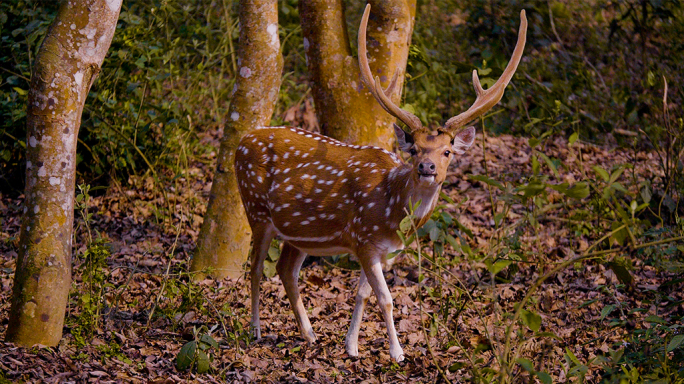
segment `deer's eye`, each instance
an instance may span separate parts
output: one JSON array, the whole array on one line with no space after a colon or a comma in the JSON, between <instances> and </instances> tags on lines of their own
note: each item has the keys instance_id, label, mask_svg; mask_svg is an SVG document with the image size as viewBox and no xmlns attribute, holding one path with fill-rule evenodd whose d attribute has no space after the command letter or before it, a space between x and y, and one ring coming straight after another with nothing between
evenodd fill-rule
<instances>
[{"instance_id":1,"label":"deer's eye","mask_svg":"<svg viewBox=\"0 0 684 384\"><path fill-rule=\"evenodd\" d=\"M415 148L411 148L409 151L410 155L413 156L417 155L417 152Z\"/></svg>"},{"instance_id":2,"label":"deer's eye","mask_svg":"<svg viewBox=\"0 0 684 384\"><path fill-rule=\"evenodd\" d=\"M448 157L451 153L451 151L447 150L444 152L444 156Z\"/></svg>"}]
</instances>

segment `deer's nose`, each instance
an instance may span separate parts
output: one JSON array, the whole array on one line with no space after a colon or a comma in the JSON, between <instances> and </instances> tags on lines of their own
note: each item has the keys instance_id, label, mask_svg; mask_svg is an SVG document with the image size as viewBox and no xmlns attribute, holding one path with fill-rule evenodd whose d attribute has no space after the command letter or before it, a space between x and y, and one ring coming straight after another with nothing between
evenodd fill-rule
<instances>
[{"instance_id":1,"label":"deer's nose","mask_svg":"<svg viewBox=\"0 0 684 384\"><path fill-rule=\"evenodd\" d=\"M421 173L434 173L436 168L435 164L431 161L426 161L419 163L418 170Z\"/></svg>"}]
</instances>

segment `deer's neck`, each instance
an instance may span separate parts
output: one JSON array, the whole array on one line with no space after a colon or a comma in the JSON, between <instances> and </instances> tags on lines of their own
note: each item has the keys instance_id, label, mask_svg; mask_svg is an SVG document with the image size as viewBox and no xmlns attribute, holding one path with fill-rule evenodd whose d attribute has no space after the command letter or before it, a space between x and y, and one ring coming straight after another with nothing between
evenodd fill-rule
<instances>
[{"instance_id":1,"label":"deer's neck","mask_svg":"<svg viewBox=\"0 0 684 384\"><path fill-rule=\"evenodd\" d=\"M388 175L387 182L389 194L388 212L392 222L397 221L397 223L403 219L410 210L410 204L415 205L419 200L421 203L414 213L418 220L418 226L424 224L430 217L437 203L441 187L440 183L427 186L417 182L413 176L413 167L408 164L403 164L391 170Z\"/></svg>"}]
</instances>

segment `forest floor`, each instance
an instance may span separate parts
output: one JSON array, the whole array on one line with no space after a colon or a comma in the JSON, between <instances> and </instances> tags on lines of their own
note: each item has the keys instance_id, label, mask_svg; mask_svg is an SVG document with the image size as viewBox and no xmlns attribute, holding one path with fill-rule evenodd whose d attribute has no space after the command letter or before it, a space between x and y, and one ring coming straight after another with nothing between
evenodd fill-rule
<instances>
[{"instance_id":1,"label":"forest floor","mask_svg":"<svg viewBox=\"0 0 684 384\"><path fill-rule=\"evenodd\" d=\"M594 358L624 345L628 331L653 327L647 316L684 312L684 305L659 306L653 293L665 289L675 302L684 300L681 284L661 286L674 276L628 252L623 255L631 261L632 285L622 286L615 273L599 259L574 264L549 277L532 295L532 307L541 319L540 335L510 320L515 307L543 272L585 251L602 233L581 231L591 224L550 216L540 217L536 228L526 224L507 234L494 224L491 202L502 208L498 190L467 176L486 174L496 180L518 182L532 175L529 140L510 136L488 137L483 150L481 133L468 153L452 164L444 191L458 204L447 204L445 209L473 234L468 241L475 257L470 257L447 248L449 259L441 273L431 271L419 285L416 259L402 254L386 276L394 299L395 322L407 360L397 365L389 359L386 329L371 297L361 329L359 358L349 358L343 344L354 303L359 271L350 264L335 267L326 259L310 258L300 274L300 288L319 342L311 347L302 341L279 277L262 280L262 340L255 341L249 338L248 275L238 280L191 282L187 273L210 190L215 154L196 159L183 175L161 189L152 176L132 177L126 183L91 193L88 227L77 211L76 246L74 250L74 280L62 343L57 347L20 348L8 343L0 343L0 381L46 382L205 383L243 381L270 382L423 382L472 380L474 364L482 375L503 368L497 356L505 347L506 325L512 326L512 350L533 363L532 371L545 371L557 382L566 382L572 366L587 365L586 381L598 382L603 371ZM551 182L574 182L594 177L590 167L597 164L609 171L614 165L635 164L619 180L644 180L659 169L654 154L576 142L570 149L564 137L546 139L541 149L549 158L560 159L559 176L551 176ZM19 231L22 198L0 200L0 338L6 331ZM194 330L210 334L220 345L207 351L213 359L209 374L176 370L176 357L184 344L194 339ZM483 257L502 236L510 240L521 260L500 273L494 283ZM84 267L90 232L106 246L104 262L90 271ZM514 204L504 222L511 224L524 217L529 207ZM521 365L512 365L513 382L535 381ZM88 313L82 307L84 297L107 299ZM551 191L548 202L565 202L563 196ZM214 132L205 139L214 142L220 133ZM426 260L423 266L429 273L431 266Z\"/></svg>"}]
</instances>

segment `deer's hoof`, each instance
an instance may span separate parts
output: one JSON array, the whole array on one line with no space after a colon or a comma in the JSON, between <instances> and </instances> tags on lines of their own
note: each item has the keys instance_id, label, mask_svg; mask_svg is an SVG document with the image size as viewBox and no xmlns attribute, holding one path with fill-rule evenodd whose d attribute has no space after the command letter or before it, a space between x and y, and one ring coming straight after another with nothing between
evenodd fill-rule
<instances>
[{"instance_id":1,"label":"deer's hoof","mask_svg":"<svg viewBox=\"0 0 684 384\"><path fill-rule=\"evenodd\" d=\"M308 332L307 333L303 333L302 336L306 342L310 345L316 344L317 338L315 334L312 330L308 330Z\"/></svg>"},{"instance_id":2,"label":"deer's hoof","mask_svg":"<svg viewBox=\"0 0 684 384\"><path fill-rule=\"evenodd\" d=\"M400 348L393 350L391 347L390 350L390 357L396 361L398 363L404 361L405 357L404 358L403 350Z\"/></svg>"},{"instance_id":3,"label":"deer's hoof","mask_svg":"<svg viewBox=\"0 0 684 384\"><path fill-rule=\"evenodd\" d=\"M358 345L356 344L347 344L346 346L346 350L349 356L352 357L358 357Z\"/></svg>"}]
</instances>

